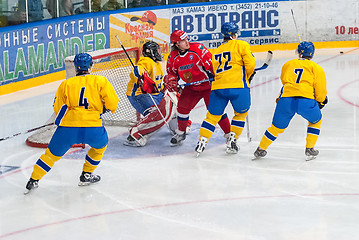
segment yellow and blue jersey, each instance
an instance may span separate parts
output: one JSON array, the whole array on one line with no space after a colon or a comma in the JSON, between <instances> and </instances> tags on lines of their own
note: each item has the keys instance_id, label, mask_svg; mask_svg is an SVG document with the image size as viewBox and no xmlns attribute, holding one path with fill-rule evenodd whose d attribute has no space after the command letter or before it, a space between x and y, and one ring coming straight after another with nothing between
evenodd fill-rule
<instances>
[{"instance_id":1,"label":"yellow and blue jersey","mask_svg":"<svg viewBox=\"0 0 359 240\"><path fill-rule=\"evenodd\" d=\"M220 89L235 88L249 88L249 84L248 79L254 71L256 63L256 61L250 49L250 45L246 42L241 40L230 40L212 51L213 54L212 59L213 67L215 75L215 79L212 83L212 90Z\"/></svg>"},{"instance_id":2,"label":"yellow and blue jersey","mask_svg":"<svg viewBox=\"0 0 359 240\"><path fill-rule=\"evenodd\" d=\"M88 74L84 75L76 76L63 81L57 90L53 106L54 110L57 115L55 122L55 125L67 127L99 127L103 126L100 116L102 114L104 106L112 112L115 113L119 100L119 99L111 83L103 76L91 75Z\"/></svg>"},{"instance_id":3,"label":"yellow and blue jersey","mask_svg":"<svg viewBox=\"0 0 359 240\"><path fill-rule=\"evenodd\" d=\"M281 79L283 86L280 93L280 97L302 97L312 99L322 103L325 99L327 94L326 83L326 77L323 68L316 63L307 59L301 58L299 59L294 59L287 62L283 65L281 73Z\"/></svg>"},{"instance_id":4,"label":"yellow and blue jersey","mask_svg":"<svg viewBox=\"0 0 359 240\"><path fill-rule=\"evenodd\" d=\"M143 93L137 82L139 77L146 71L151 79L155 82L158 89L160 91L163 87L162 81L163 79L163 73L162 66L160 62L156 62L150 58L148 57L140 57L140 58L137 64L130 74L130 80L127 86L126 96L130 96L134 94L135 96L139 95ZM157 93L152 94L155 95L159 93Z\"/></svg>"}]
</instances>

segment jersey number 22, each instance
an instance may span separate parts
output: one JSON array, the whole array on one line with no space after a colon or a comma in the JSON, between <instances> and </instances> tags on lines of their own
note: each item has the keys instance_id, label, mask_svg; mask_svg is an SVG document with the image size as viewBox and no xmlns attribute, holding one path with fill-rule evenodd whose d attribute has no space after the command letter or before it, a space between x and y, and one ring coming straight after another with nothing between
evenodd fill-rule
<instances>
[{"instance_id":1,"label":"jersey number 22","mask_svg":"<svg viewBox=\"0 0 359 240\"><path fill-rule=\"evenodd\" d=\"M219 62L218 68L217 68L216 72L217 74L230 69L233 67L228 63L231 61L231 53L229 52L223 52L219 54L217 54L214 56L215 60ZM222 59L224 59L224 62L222 62ZM223 64L223 68L222 66Z\"/></svg>"}]
</instances>

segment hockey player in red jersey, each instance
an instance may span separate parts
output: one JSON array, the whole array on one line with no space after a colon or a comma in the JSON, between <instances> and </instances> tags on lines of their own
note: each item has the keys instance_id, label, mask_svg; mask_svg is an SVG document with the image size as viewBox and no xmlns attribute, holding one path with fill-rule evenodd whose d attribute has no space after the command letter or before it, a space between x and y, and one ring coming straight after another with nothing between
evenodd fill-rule
<instances>
[{"instance_id":1,"label":"hockey player in red jersey","mask_svg":"<svg viewBox=\"0 0 359 240\"><path fill-rule=\"evenodd\" d=\"M213 78L212 55L201 43L193 43L188 41L187 34L181 30L176 30L170 35L170 40L173 45L167 63L167 74L168 74L164 80L166 87L171 90L177 90L178 81L181 80L187 83L200 81ZM175 145L184 140L186 136L185 132L189 119L189 114L199 101L203 98L206 105L208 107L211 89L211 85L209 81L187 86L182 89L177 108L177 113L178 127L175 134L171 139L171 143ZM226 138L230 130L230 123L227 114L223 114L219 124L224 132Z\"/></svg>"}]
</instances>

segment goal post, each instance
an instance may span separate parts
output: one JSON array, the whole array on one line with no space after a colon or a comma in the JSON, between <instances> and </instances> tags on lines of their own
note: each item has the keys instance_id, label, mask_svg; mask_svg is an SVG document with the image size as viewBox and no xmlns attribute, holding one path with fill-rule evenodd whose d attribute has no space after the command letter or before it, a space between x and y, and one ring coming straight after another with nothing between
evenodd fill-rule
<instances>
[{"instance_id":1,"label":"goal post","mask_svg":"<svg viewBox=\"0 0 359 240\"><path fill-rule=\"evenodd\" d=\"M132 64L123 49L115 48L111 49L106 49L89 52L93 59L93 66L91 70L91 74L105 76L113 86L119 98L119 103L115 114L109 111L101 115L101 117L105 126L130 126L136 123L140 116L138 112L131 105L126 95L127 85L130 80L129 76L133 68ZM40 129L26 139L26 144L33 147L39 147L46 148L56 128L56 125L46 127L45 129ZM74 56L69 56L65 58L65 61L66 78L74 77L76 73L74 65ZM126 50L133 63L135 64L139 61L140 53L139 48L127 48ZM53 114L48 121L52 122L56 115Z\"/></svg>"}]
</instances>

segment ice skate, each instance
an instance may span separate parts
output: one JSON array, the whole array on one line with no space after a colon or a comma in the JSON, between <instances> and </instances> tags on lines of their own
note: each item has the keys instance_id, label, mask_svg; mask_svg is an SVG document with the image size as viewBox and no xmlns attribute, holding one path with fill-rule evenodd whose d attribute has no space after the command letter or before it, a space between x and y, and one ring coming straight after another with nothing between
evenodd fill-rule
<instances>
[{"instance_id":1,"label":"ice skate","mask_svg":"<svg viewBox=\"0 0 359 240\"><path fill-rule=\"evenodd\" d=\"M92 174L94 173L86 172L82 172L81 176L80 177L80 181L78 185L79 186L86 186L100 181L101 179L102 178L98 175Z\"/></svg>"},{"instance_id":2,"label":"ice skate","mask_svg":"<svg viewBox=\"0 0 359 240\"><path fill-rule=\"evenodd\" d=\"M195 149L196 153L196 157L199 157L200 153L202 153L205 149L208 139L202 136L201 138L200 136L200 138Z\"/></svg>"},{"instance_id":3,"label":"ice skate","mask_svg":"<svg viewBox=\"0 0 359 240\"><path fill-rule=\"evenodd\" d=\"M234 154L238 153L239 148L237 144L237 139L235 138L235 134L234 132L230 132L228 137L227 140L226 144L227 150L226 148L226 153L230 154Z\"/></svg>"},{"instance_id":4,"label":"ice skate","mask_svg":"<svg viewBox=\"0 0 359 240\"><path fill-rule=\"evenodd\" d=\"M252 160L260 159L261 158L266 156L267 152L268 151L261 149L259 146L254 153L254 158Z\"/></svg>"},{"instance_id":5,"label":"ice skate","mask_svg":"<svg viewBox=\"0 0 359 240\"><path fill-rule=\"evenodd\" d=\"M28 194L31 190L38 188L38 181L40 180L35 180L31 178L30 178L26 185L26 189L24 193L24 194Z\"/></svg>"},{"instance_id":6,"label":"ice skate","mask_svg":"<svg viewBox=\"0 0 359 240\"><path fill-rule=\"evenodd\" d=\"M129 135L123 144L126 146L137 147L142 147L146 145L147 141L147 139L143 137L138 138L140 139L136 139L131 135Z\"/></svg>"},{"instance_id":7,"label":"ice skate","mask_svg":"<svg viewBox=\"0 0 359 240\"><path fill-rule=\"evenodd\" d=\"M179 144L184 140L185 140L186 136L186 133L184 132L182 132L177 129L175 130L176 134L172 137L170 141L173 147L174 146L175 146Z\"/></svg>"},{"instance_id":8,"label":"ice skate","mask_svg":"<svg viewBox=\"0 0 359 240\"><path fill-rule=\"evenodd\" d=\"M319 151L314 149L315 148L306 148L305 153L306 157L306 161L309 161L315 159L316 157L319 153Z\"/></svg>"}]
</instances>

